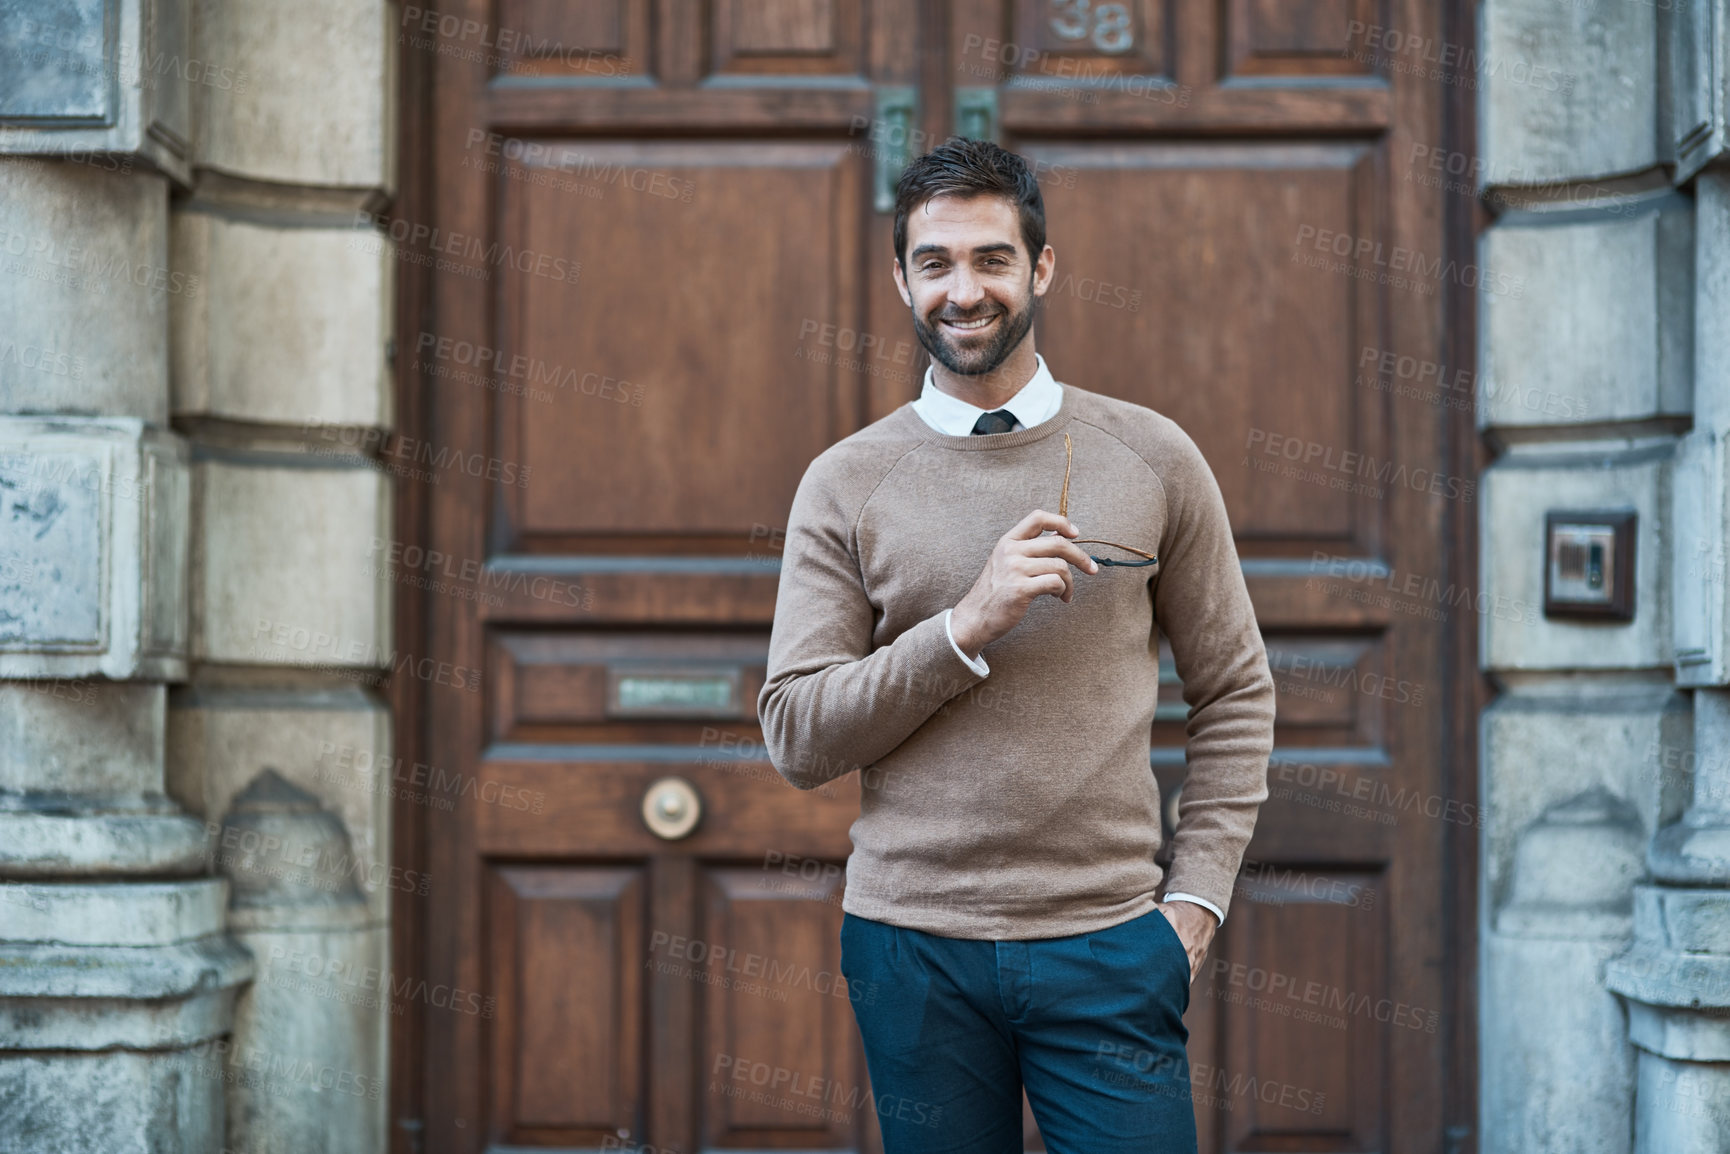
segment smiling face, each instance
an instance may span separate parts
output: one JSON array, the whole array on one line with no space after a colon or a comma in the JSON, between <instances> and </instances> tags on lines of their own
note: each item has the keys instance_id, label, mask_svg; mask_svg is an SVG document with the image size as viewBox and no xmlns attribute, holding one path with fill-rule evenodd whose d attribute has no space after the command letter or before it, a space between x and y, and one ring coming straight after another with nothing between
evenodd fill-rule
<instances>
[{"instance_id":1,"label":"smiling face","mask_svg":"<svg viewBox=\"0 0 1730 1154\"><path fill-rule=\"evenodd\" d=\"M1035 302L1049 288L1055 257L1047 244L1035 262L1026 251L1015 206L1001 196L982 195L965 198L936 195L908 215L906 267L896 264L895 279L903 299L911 308L916 333L922 345L941 366L958 375L977 376L994 371L1015 353L1032 328Z\"/></svg>"}]
</instances>

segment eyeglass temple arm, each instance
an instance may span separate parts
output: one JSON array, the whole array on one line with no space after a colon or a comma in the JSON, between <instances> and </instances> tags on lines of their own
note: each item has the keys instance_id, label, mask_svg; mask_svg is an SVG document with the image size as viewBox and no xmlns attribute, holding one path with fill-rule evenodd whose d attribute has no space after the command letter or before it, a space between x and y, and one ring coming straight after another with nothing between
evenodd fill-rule
<instances>
[{"instance_id":1,"label":"eyeglass temple arm","mask_svg":"<svg viewBox=\"0 0 1730 1154\"><path fill-rule=\"evenodd\" d=\"M1103 565L1140 566L1156 563L1157 559L1154 554L1143 550L1102 539L1076 539L1076 543L1097 543L1106 544L1143 557L1144 561L1132 562L1092 557L1095 561ZM1072 461L1072 442L1069 434L1065 432L1064 437L1066 452L1066 468L1060 500L1059 515L1067 518L1067 499Z\"/></svg>"},{"instance_id":2,"label":"eyeglass temple arm","mask_svg":"<svg viewBox=\"0 0 1730 1154\"><path fill-rule=\"evenodd\" d=\"M1155 562L1157 558L1153 553L1133 547L1103 539L1074 539L1074 543L1097 543L1110 545L1114 547L1137 555Z\"/></svg>"}]
</instances>

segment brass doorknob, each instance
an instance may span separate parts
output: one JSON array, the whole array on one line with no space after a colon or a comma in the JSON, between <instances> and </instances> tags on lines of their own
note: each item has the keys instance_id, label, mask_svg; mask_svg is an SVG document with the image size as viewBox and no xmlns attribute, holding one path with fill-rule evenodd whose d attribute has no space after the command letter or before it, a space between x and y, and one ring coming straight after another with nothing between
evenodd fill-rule
<instances>
[{"instance_id":1,"label":"brass doorknob","mask_svg":"<svg viewBox=\"0 0 1730 1154\"><path fill-rule=\"evenodd\" d=\"M642 804L642 817L648 829L662 839L675 840L684 837L694 829L700 819L702 810L701 801L694 788L682 778L671 776L652 782L645 792Z\"/></svg>"}]
</instances>

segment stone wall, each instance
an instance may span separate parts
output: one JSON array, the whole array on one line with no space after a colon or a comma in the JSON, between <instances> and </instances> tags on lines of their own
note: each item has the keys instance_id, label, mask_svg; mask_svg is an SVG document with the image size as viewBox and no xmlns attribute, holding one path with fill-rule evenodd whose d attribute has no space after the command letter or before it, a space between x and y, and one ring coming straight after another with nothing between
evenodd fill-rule
<instances>
[{"instance_id":1,"label":"stone wall","mask_svg":"<svg viewBox=\"0 0 1730 1154\"><path fill-rule=\"evenodd\" d=\"M1723 3L1486 0L1480 8L1480 193L1496 218L1479 240L1482 263L1524 276L1524 294L1479 301L1480 429L1496 455L1482 482L1481 579L1488 592L1543 603L1546 511L1629 510L1637 515L1633 621L1484 619L1479 657L1499 694L1481 719L1482 800L1489 817L1481 848L1481 1150L1484 1154L1693 1153L1730 1149L1730 1036L1710 1010L1730 1002L1681 957L1689 949L1730 960L1730 918L1714 914L1730 896L1730 857L1692 834L1725 809L1706 750L1730 754L1725 742L1722 620L1724 516L1718 413L1730 405L1725 279L1730 276L1722 140L1726 39ZM1569 83L1532 84L1540 73Z\"/></svg>"},{"instance_id":2,"label":"stone wall","mask_svg":"<svg viewBox=\"0 0 1730 1154\"><path fill-rule=\"evenodd\" d=\"M395 253L374 222L395 191L395 5L331 0L281 6L163 0L0 1L0 298L0 723L0 1147L10 1151L375 1152L387 1148L389 930L393 881L389 795L351 767L389 759L391 721L378 688L393 663L390 586L380 543L391 538L392 483L373 458L393 415L389 368Z\"/></svg>"}]
</instances>

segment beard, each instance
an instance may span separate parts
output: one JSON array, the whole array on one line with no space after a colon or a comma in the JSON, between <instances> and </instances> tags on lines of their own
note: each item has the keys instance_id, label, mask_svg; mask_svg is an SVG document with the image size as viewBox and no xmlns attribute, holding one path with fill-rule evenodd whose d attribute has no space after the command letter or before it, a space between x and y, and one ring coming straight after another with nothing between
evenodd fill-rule
<instances>
[{"instance_id":1,"label":"beard","mask_svg":"<svg viewBox=\"0 0 1730 1154\"><path fill-rule=\"evenodd\" d=\"M1036 299L1030 293L1021 311L1008 311L989 340L962 345L956 338L914 312L913 319L917 338L928 353L952 373L965 376L979 376L995 370L1022 341L1033 326ZM998 305L992 301L971 316L951 315L942 319L957 321L975 320L998 311Z\"/></svg>"}]
</instances>

